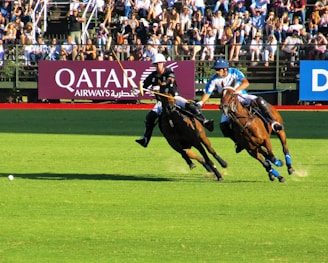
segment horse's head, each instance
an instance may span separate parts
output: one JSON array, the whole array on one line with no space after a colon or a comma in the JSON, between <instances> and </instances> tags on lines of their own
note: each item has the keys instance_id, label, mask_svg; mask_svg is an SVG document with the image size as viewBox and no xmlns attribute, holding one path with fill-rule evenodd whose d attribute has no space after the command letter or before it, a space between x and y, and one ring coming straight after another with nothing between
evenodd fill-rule
<instances>
[{"instance_id":1,"label":"horse's head","mask_svg":"<svg viewBox=\"0 0 328 263\"><path fill-rule=\"evenodd\" d=\"M225 87L223 90L221 100L221 108L224 114L227 115L229 111L235 112L238 100L237 99L238 94L236 94L234 89L231 87Z\"/></svg>"}]
</instances>

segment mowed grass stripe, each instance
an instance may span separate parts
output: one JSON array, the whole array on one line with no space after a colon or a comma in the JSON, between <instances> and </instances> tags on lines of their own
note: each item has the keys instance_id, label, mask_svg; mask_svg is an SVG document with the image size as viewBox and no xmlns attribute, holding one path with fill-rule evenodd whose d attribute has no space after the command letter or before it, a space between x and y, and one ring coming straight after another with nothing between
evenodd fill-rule
<instances>
[{"instance_id":1,"label":"mowed grass stripe","mask_svg":"<svg viewBox=\"0 0 328 263\"><path fill-rule=\"evenodd\" d=\"M226 180L222 183L208 177L200 164L191 172L180 156L169 147L156 128L155 135L148 149L141 148L133 140L143 133L144 111L16 111L0 111L2 122L0 141L2 148L0 187L1 212L0 241L0 262L327 262L327 176L327 124L323 121L328 113L314 112L282 112L289 137L288 141L297 175L287 176L286 167L278 168L279 172L288 179L286 184L269 181L263 167L244 152L235 155L232 141L222 137L218 129L211 135L211 141L220 154L230 164L227 169L220 168ZM273 137L273 143L276 155L283 158L279 141ZM210 117L218 117L216 112L205 112ZM14 182L7 179L8 174L15 174Z\"/></svg>"}]
</instances>

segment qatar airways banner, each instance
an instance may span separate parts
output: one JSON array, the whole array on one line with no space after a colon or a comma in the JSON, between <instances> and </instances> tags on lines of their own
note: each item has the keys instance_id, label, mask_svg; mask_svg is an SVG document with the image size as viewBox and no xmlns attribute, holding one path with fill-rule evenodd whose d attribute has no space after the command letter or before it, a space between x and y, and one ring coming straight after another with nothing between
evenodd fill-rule
<instances>
[{"instance_id":1,"label":"qatar airways banner","mask_svg":"<svg viewBox=\"0 0 328 263\"><path fill-rule=\"evenodd\" d=\"M38 95L39 99L81 99L104 100L126 100L153 99L154 95L149 92L145 92L144 96L135 93L132 89L139 90L139 82L143 80L156 69L150 62L138 61L122 61L119 63L116 61L39 61ZM168 61L165 66L174 70L179 90L182 96L188 99L195 99L195 66L194 61Z\"/></svg>"}]
</instances>

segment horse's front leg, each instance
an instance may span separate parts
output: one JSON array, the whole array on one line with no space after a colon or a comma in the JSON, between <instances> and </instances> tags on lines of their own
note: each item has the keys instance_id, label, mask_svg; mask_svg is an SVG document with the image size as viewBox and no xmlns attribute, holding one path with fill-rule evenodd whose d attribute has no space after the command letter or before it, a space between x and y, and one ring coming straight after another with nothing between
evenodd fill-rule
<instances>
[{"instance_id":1,"label":"horse's front leg","mask_svg":"<svg viewBox=\"0 0 328 263\"><path fill-rule=\"evenodd\" d=\"M283 161L279 159L276 158L273 152L272 147L271 140L270 142L270 137L267 137L269 138L265 140L262 147L260 147L259 152L264 156L266 160L268 160L273 164L278 167L280 167L284 165Z\"/></svg>"},{"instance_id":2,"label":"horse's front leg","mask_svg":"<svg viewBox=\"0 0 328 263\"><path fill-rule=\"evenodd\" d=\"M198 155L191 149L184 149L185 152L190 159L193 159L198 161L199 163L203 165L205 169L209 172L213 172L210 166L206 164L206 163L205 159Z\"/></svg>"},{"instance_id":3,"label":"horse's front leg","mask_svg":"<svg viewBox=\"0 0 328 263\"><path fill-rule=\"evenodd\" d=\"M181 149L183 150L179 151L182 157L187 163L190 169L191 170L195 168L196 166L191 160L185 150Z\"/></svg>"},{"instance_id":4,"label":"horse's front leg","mask_svg":"<svg viewBox=\"0 0 328 263\"><path fill-rule=\"evenodd\" d=\"M196 166L191 160L186 152L183 148L181 144L176 143L174 140L170 140L168 136L165 136L166 139L169 144L173 149L179 153L186 162L188 165L190 169L194 169Z\"/></svg>"},{"instance_id":5,"label":"horse's front leg","mask_svg":"<svg viewBox=\"0 0 328 263\"><path fill-rule=\"evenodd\" d=\"M202 145L203 144L199 141L200 142L193 145L200 153L204 159L205 161L205 165L209 167L216 176L218 180L219 181L223 181L223 177L222 176L215 165L214 164L209 158L206 152L206 151Z\"/></svg>"},{"instance_id":6,"label":"horse's front leg","mask_svg":"<svg viewBox=\"0 0 328 263\"><path fill-rule=\"evenodd\" d=\"M249 151L249 154L260 162L267 172L270 180L273 181L277 178L278 178L279 182L285 182L285 179L281 176L280 175L278 171L273 168L272 167L270 161L264 159L261 153L263 150L254 149L253 151Z\"/></svg>"},{"instance_id":7,"label":"horse's front leg","mask_svg":"<svg viewBox=\"0 0 328 263\"><path fill-rule=\"evenodd\" d=\"M295 171L293 167L292 166L291 158L288 147L287 146L287 139L286 132L283 130L282 130L278 132L277 135L281 143L282 147L285 157L286 164L288 172L289 175L293 174Z\"/></svg>"}]
</instances>

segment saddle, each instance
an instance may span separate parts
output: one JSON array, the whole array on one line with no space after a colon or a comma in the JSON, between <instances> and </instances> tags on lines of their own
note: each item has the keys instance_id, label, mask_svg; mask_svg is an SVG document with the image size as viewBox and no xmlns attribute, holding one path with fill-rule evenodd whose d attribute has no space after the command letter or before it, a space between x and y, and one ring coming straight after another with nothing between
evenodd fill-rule
<instances>
[{"instance_id":1,"label":"saddle","mask_svg":"<svg viewBox=\"0 0 328 263\"><path fill-rule=\"evenodd\" d=\"M195 119L197 119L197 117L191 112L177 105L175 105L174 109L182 118L186 117L190 119L194 127L196 127L196 124Z\"/></svg>"},{"instance_id":2,"label":"saddle","mask_svg":"<svg viewBox=\"0 0 328 263\"><path fill-rule=\"evenodd\" d=\"M243 106L249 111L250 115L251 115L259 117L265 125L265 126L268 131L267 123L270 123L270 121L268 117L261 109L255 101L252 101L250 104Z\"/></svg>"}]
</instances>

